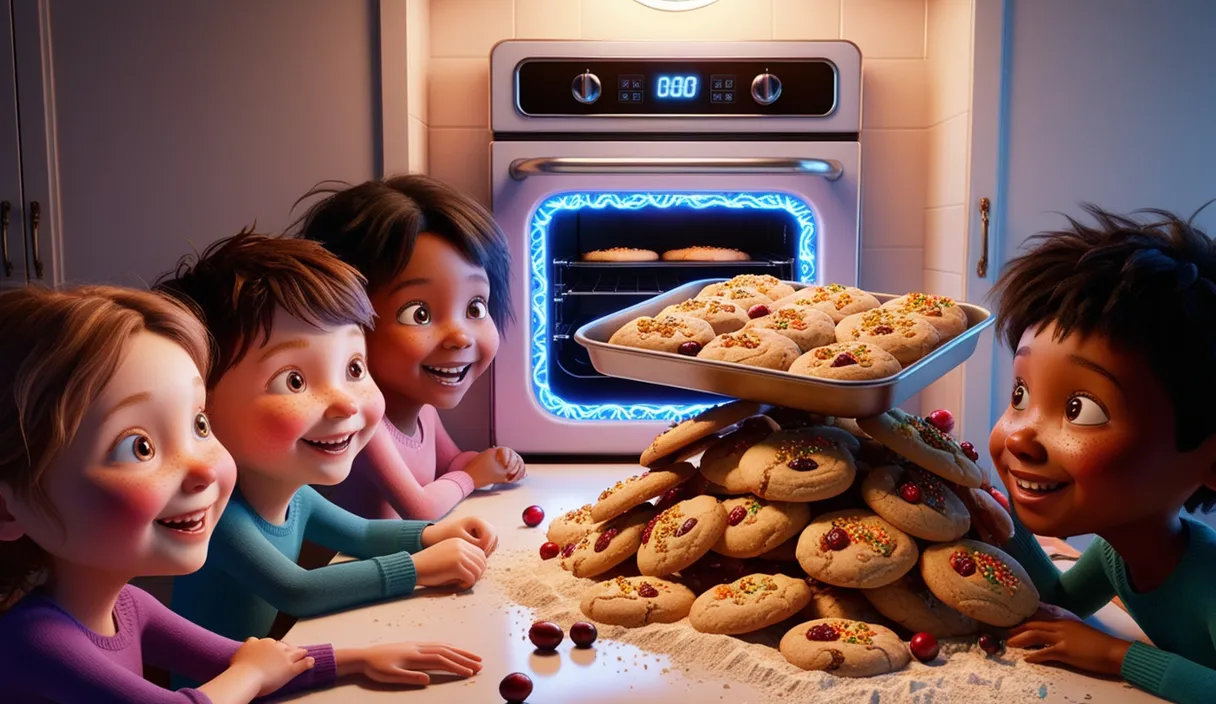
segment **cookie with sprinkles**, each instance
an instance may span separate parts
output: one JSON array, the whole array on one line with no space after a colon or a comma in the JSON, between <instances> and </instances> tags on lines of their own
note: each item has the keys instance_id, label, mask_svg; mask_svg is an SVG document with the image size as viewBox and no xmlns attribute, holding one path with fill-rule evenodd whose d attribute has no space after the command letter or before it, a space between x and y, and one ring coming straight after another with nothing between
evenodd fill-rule
<instances>
[{"instance_id":1,"label":"cookie with sprinkles","mask_svg":"<svg viewBox=\"0 0 1216 704\"><path fill-rule=\"evenodd\" d=\"M938 476L909 463L905 465L886 465L873 468L861 485L862 498L873 511L899 529L915 537L935 542L950 541L962 538L971 527L971 516L963 502Z\"/></svg>"},{"instance_id":2,"label":"cookie with sprinkles","mask_svg":"<svg viewBox=\"0 0 1216 704\"><path fill-rule=\"evenodd\" d=\"M858 419L858 425L876 440L917 465L948 480L969 488L979 488L984 481L985 473L975 462L970 459L956 440L948 434L942 432L926 420L897 408L867 419Z\"/></svg>"},{"instance_id":3,"label":"cookie with sprinkles","mask_svg":"<svg viewBox=\"0 0 1216 704\"><path fill-rule=\"evenodd\" d=\"M840 677L865 677L885 674L903 669L910 662L910 651L895 632L881 625L860 621L832 618L805 621L790 629L780 641L779 650L788 662L804 670L821 670Z\"/></svg>"},{"instance_id":4,"label":"cookie with sprinkles","mask_svg":"<svg viewBox=\"0 0 1216 704\"><path fill-rule=\"evenodd\" d=\"M810 600L811 592L805 581L784 575L751 574L727 584L719 585L701 594L694 603L689 614L689 623L698 632L731 635L750 633L781 622L800 612Z\"/></svg>"},{"instance_id":5,"label":"cookie with sprinkles","mask_svg":"<svg viewBox=\"0 0 1216 704\"><path fill-rule=\"evenodd\" d=\"M722 536L727 524L727 513L716 497L703 495L674 504L653 518L646 526L641 536L637 556L638 569L644 576L666 576L687 568L709 552Z\"/></svg>"},{"instance_id":6,"label":"cookie with sprinkles","mask_svg":"<svg viewBox=\"0 0 1216 704\"><path fill-rule=\"evenodd\" d=\"M694 298L666 307L660 312L660 316L669 314L695 317L707 321L712 327L715 335L738 331L750 321L746 309L742 307L717 298Z\"/></svg>"},{"instance_id":7,"label":"cookie with sprinkles","mask_svg":"<svg viewBox=\"0 0 1216 704\"><path fill-rule=\"evenodd\" d=\"M655 251L647 249L622 247L614 247L606 249L588 251L580 256L583 261L598 262L634 262L655 261L659 260L659 254Z\"/></svg>"},{"instance_id":8,"label":"cookie with sprinkles","mask_svg":"<svg viewBox=\"0 0 1216 704\"><path fill-rule=\"evenodd\" d=\"M586 535L577 542L571 542L562 547L560 554L560 566L577 577L590 578L603 574L635 555L641 543L643 531L655 512L654 507L646 502L611 520L598 524Z\"/></svg>"},{"instance_id":9,"label":"cookie with sprinkles","mask_svg":"<svg viewBox=\"0 0 1216 704\"><path fill-rule=\"evenodd\" d=\"M811 591L811 602L799 613L803 619L825 619L832 618L859 621L870 623L879 623L883 621L883 617L870 603L864 595L869 590L850 589L833 586L808 577L806 581Z\"/></svg>"},{"instance_id":10,"label":"cookie with sprinkles","mask_svg":"<svg viewBox=\"0 0 1216 704\"><path fill-rule=\"evenodd\" d=\"M880 307L880 302L873 295L859 288L835 283L829 283L821 286L808 286L776 301L778 307L789 305L812 307L827 313L836 324L847 316Z\"/></svg>"},{"instance_id":11,"label":"cookie with sprinkles","mask_svg":"<svg viewBox=\"0 0 1216 704\"><path fill-rule=\"evenodd\" d=\"M878 347L888 352L904 367L908 367L926 356L938 346L941 340L939 333L923 316L903 313L892 309L879 308L848 316L836 325L836 338L838 342L865 344L870 347Z\"/></svg>"},{"instance_id":12,"label":"cookie with sprinkles","mask_svg":"<svg viewBox=\"0 0 1216 704\"><path fill-rule=\"evenodd\" d=\"M583 593L579 608L585 616L599 623L634 628L654 623L673 623L681 620L687 616L696 598L695 594L683 585L653 577L620 577L600 582Z\"/></svg>"},{"instance_id":13,"label":"cookie with sprinkles","mask_svg":"<svg viewBox=\"0 0 1216 704\"><path fill-rule=\"evenodd\" d=\"M887 618L914 633L927 632L939 638L959 637L974 634L980 629L978 622L944 603L933 594L924 583L918 570L913 570L890 585L873 589L858 591L877 611Z\"/></svg>"},{"instance_id":14,"label":"cookie with sprinkles","mask_svg":"<svg viewBox=\"0 0 1216 704\"><path fill-rule=\"evenodd\" d=\"M700 350L696 356L700 359L708 359L781 371L787 370L801 352L797 344L787 337L771 330L760 328L753 328L717 336Z\"/></svg>"},{"instance_id":15,"label":"cookie with sprinkles","mask_svg":"<svg viewBox=\"0 0 1216 704\"><path fill-rule=\"evenodd\" d=\"M735 425L749 417L759 414L763 408L760 404L748 401L732 401L704 411L669 428L657 436L641 454L639 462L642 466L650 467L660 459L696 442L714 435Z\"/></svg>"},{"instance_id":16,"label":"cookie with sprinkles","mask_svg":"<svg viewBox=\"0 0 1216 704\"><path fill-rule=\"evenodd\" d=\"M968 320L965 312L952 298L916 292L893 299L883 304L881 308L922 316L937 330L942 342L952 339L966 330L968 326Z\"/></svg>"},{"instance_id":17,"label":"cookie with sprinkles","mask_svg":"<svg viewBox=\"0 0 1216 704\"><path fill-rule=\"evenodd\" d=\"M771 275L739 274L726 281L709 285L703 288L699 296L719 296L724 290L741 287L750 287L754 288L774 301L793 294L795 290L792 286Z\"/></svg>"},{"instance_id":18,"label":"cookie with sprinkles","mask_svg":"<svg viewBox=\"0 0 1216 704\"><path fill-rule=\"evenodd\" d=\"M835 324L827 314L811 307L785 306L777 308L768 314L751 320L744 326L744 330L759 328L771 330L789 338L798 345L801 352L835 342Z\"/></svg>"},{"instance_id":19,"label":"cookie with sprinkles","mask_svg":"<svg viewBox=\"0 0 1216 704\"><path fill-rule=\"evenodd\" d=\"M733 430L717 439L711 446L706 449L699 462L699 471L708 481L723 488L724 492L731 495L748 494L750 490L739 467L739 462L747 450L779 429L778 424L766 415L758 415L747 419Z\"/></svg>"},{"instance_id":20,"label":"cookie with sprinkles","mask_svg":"<svg viewBox=\"0 0 1216 704\"><path fill-rule=\"evenodd\" d=\"M601 492L590 513L591 520L596 523L611 519L624 513L630 509L652 499L681 484L696 474L696 466L686 462L679 462L659 469L650 470L620 481Z\"/></svg>"},{"instance_id":21,"label":"cookie with sprinkles","mask_svg":"<svg viewBox=\"0 0 1216 704\"><path fill-rule=\"evenodd\" d=\"M1040 596L1025 569L1012 557L997 547L977 541L964 539L950 543L943 543L926 548L920 564L920 571L924 582L935 597L952 608L980 622L999 627L1012 627L1033 615L1039 606Z\"/></svg>"},{"instance_id":22,"label":"cookie with sprinkles","mask_svg":"<svg viewBox=\"0 0 1216 704\"><path fill-rule=\"evenodd\" d=\"M568 511L551 521L547 529L547 539L560 546L579 541L592 530L597 522L591 518L592 504L587 504L579 508Z\"/></svg>"},{"instance_id":23,"label":"cookie with sprinkles","mask_svg":"<svg viewBox=\"0 0 1216 704\"><path fill-rule=\"evenodd\" d=\"M789 373L802 376L845 381L872 380L885 378L896 375L903 367L891 353L880 347L865 343L843 342L833 342L809 350L798 357L790 366Z\"/></svg>"},{"instance_id":24,"label":"cookie with sprinkles","mask_svg":"<svg viewBox=\"0 0 1216 704\"><path fill-rule=\"evenodd\" d=\"M850 487L856 475L856 468L853 457L842 438L836 434L844 431L817 427L777 431L747 450L739 461L744 481L756 496L774 501L805 502L824 500L843 493Z\"/></svg>"},{"instance_id":25,"label":"cookie with sprinkles","mask_svg":"<svg viewBox=\"0 0 1216 704\"><path fill-rule=\"evenodd\" d=\"M698 296L710 300L714 300L740 307L748 312L753 306L758 305L773 306L773 300L753 286L737 286L723 289L715 296Z\"/></svg>"},{"instance_id":26,"label":"cookie with sprinkles","mask_svg":"<svg viewBox=\"0 0 1216 704\"><path fill-rule=\"evenodd\" d=\"M810 521L811 511L806 503L774 502L749 495L723 500L722 505L727 514L727 526L722 536L712 548L716 552L730 557L743 558L757 557L774 549L800 533Z\"/></svg>"},{"instance_id":27,"label":"cookie with sprinkles","mask_svg":"<svg viewBox=\"0 0 1216 704\"><path fill-rule=\"evenodd\" d=\"M810 523L800 536L796 552L798 561L809 576L833 586L864 589L880 587L893 582L914 568L919 556L918 547L912 538L872 512L861 509L847 509L822 515Z\"/></svg>"},{"instance_id":28,"label":"cookie with sprinkles","mask_svg":"<svg viewBox=\"0 0 1216 704\"><path fill-rule=\"evenodd\" d=\"M714 339L715 334L711 324L699 318L687 316L666 314L657 317L643 316L630 321L613 333L609 340L609 344L677 354L684 343L694 342L703 347Z\"/></svg>"}]
</instances>

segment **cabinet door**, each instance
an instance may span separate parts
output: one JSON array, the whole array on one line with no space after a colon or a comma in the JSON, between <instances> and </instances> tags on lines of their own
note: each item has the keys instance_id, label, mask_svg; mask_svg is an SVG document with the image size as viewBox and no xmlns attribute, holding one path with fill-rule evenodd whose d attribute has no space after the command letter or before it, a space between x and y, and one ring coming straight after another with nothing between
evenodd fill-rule
<instances>
[{"instance_id":1,"label":"cabinet door","mask_svg":"<svg viewBox=\"0 0 1216 704\"><path fill-rule=\"evenodd\" d=\"M0 288L26 285L25 234L20 162L15 65L13 59L13 33L11 0L0 0Z\"/></svg>"}]
</instances>

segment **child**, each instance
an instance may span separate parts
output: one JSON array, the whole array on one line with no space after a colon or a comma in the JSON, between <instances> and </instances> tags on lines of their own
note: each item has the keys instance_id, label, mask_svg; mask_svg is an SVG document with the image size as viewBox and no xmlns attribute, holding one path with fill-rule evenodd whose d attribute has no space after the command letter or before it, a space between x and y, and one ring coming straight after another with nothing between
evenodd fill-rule
<instances>
[{"instance_id":1,"label":"child","mask_svg":"<svg viewBox=\"0 0 1216 704\"><path fill-rule=\"evenodd\" d=\"M192 266L183 261L173 279L162 279L157 286L194 306L215 339L215 362L207 377L208 407L217 436L233 455L238 471L233 500L216 529L207 563L195 574L175 580L173 610L210 629L232 638L267 635L279 609L295 617L305 617L412 594L416 585L469 587L480 578L497 540L493 527L475 517L438 523L394 520L368 521L347 513L321 497L309 484L332 485L344 480L352 462L381 420L384 399L367 373L364 328L371 325L372 313L359 275L315 243L243 233L211 245ZM303 539L359 559L307 570L296 564Z\"/></svg>"},{"instance_id":2,"label":"child","mask_svg":"<svg viewBox=\"0 0 1216 704\"><path fill-rule=\"evenodd\" d=\"M1118 676L1151 693L1176 702L1210 702L1216 689L1216 610L1216 530L1180 513L1180 509L1210 511L1216 501L1216 419L1211 404L1216 372L1216 244L1191 224L1161 210L1144 211L1161 219L1147 223L1088 206L1097 223L1089 227L1071 219L1066 230L1039 235L1039 246L1011 263L998 282L998 328L1014 354L1014 382L1009 405L990 436L990 453L1015 507L1016 535L1004 547L1028 569L1044 601L1087 617L1118 595L1154 646L1121 640L1074 620L1033 620L1015 629L1009 646L1043 648L1026 655L1027 662L1057 662L1095 673ZM1070 571L1058 572L1034 539L1034 534L1064 537L1093 533L1098 536Z\"/></svg>"},{"instance_id":3,"label":"child","mask_svg":"<svg viewBox=\"0 0 1216 704\"><path fill-rule=\"evenodd\" d=\"M480 453L460 452L447 434L436 410L455 408L474 381L488 368L498 349L499 333L511 314L507 284L509 253L504 235L484 208L441 182L418 174L367 182L344 190L315 189L304 197L330 192L303 216L300 237L318 241L367 278L369 296L380 323L367 335L371 374L387 399L385 417L364 453L357 458L350 478L328 494L334 502L364 517L436 519L445 515L475 488L523 479L526 471L522 459L510 448L491 448Z\"/></svg>"},{"instance_id":4,"label":"child","mask_svg":"<svg viewBox=\"0 0 1216 704\"><path fill-rule=\"evenodd\" d=\"M431 667L436 663L419 656L421 646L402 644L336 652L328 645L297 648L268 639L235 642L213 634L172 613L147 593L126 583L135 576L185 574L200 568L207 556L209 537L232 492L236 472L231 458L211 432L200 373L208 368L206 333L189 312L157 294L110 287L87 287L60 292L31 287L0 294L0 485L0 603L9 607L0 617L0 676L6 701L137 702L249 702L253 697L331 684L337 675L363 670L377 679L402 681L394 667ZM146 681L141 674L145 663L205 682L197 688L171 692ZM477 657L442 645L453 661L450 671L468 676L481 668ZM412 673L411 683L426 683L424 673Z\"/></svg>"}]
</instances>

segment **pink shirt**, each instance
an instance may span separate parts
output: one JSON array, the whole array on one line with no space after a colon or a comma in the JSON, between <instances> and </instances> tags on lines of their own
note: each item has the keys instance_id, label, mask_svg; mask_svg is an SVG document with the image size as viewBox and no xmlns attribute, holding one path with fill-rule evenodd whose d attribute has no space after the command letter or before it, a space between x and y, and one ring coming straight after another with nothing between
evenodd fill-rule
<instances>
[{"instance_id":1,"label":"pink shirt","mask_svg":"<svg viewBox=\"0 0 1216 704\"><path fill-rule=\"evenodd\" d=\"M412 436L405 434L385 418L366 448L354 460L351 476L326 493L330 500L349 511L367 519L396 518L438 520L475 489L473 479L461 469L478 453L470 451L461 452L447 433L434 406L426 405L420 411L416 430Z\"/></svg>"}]
</instances>

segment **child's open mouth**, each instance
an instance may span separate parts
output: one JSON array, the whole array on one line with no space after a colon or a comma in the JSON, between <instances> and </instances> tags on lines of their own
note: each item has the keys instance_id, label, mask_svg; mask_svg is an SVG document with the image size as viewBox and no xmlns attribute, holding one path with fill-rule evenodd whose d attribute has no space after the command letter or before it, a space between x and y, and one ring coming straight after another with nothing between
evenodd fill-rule
<instances>
[{"instance_id":1,"label":"child's open mouth","mask_svg":"<svg viewBox=\"0 0 1216 704\"><path fill-rule=\"evenodd\" d=\"M168 518L155 520L157 524L169 530L190 535L201 533L206 529L206 517L210 507L201 510Z\"/></svg>"},{"instance_id":2,"label":"child's open mouth","mask_svg":"<svg viewBox=\"0 0 1216 704\"><path fill-rule=\"evenodd\" d=\"M1033 497L1045 496L1056 492L1068 486L1068 482L1046 482L1032 481L1014 476L1012 478L1017 487L1022 494Z\"/></svg>"},{"instance_id":3,"label":"child's open mouth","mask_svg":"<svg viewBox=\"0 0 1216 704\"><path fill-rule=\"evenodd\" d=\"M447 386L459 386L464 380L472 366L471 364L466 364L462 366L447 366L443 367L422 365L423 370L436 381L441 384Z\"/></svg>"},{"instance_id":4,"label":"child's open mouth","mask_svg":"<svg viewBox=\"0 0 1216 704\"><path fill-rule=\"evenodd\" d=\"M301 438L301 442L318 451L328 454L337 455L343 453L349 446L354 436L354 432L340 439L323 441L319 440L310 440L306 438Z\"/></svg>"}]
</instances>

